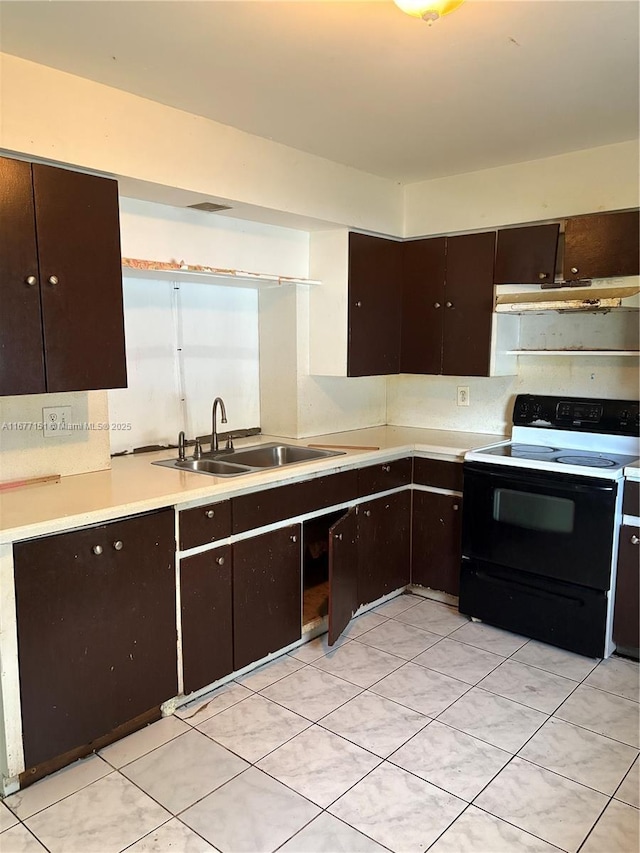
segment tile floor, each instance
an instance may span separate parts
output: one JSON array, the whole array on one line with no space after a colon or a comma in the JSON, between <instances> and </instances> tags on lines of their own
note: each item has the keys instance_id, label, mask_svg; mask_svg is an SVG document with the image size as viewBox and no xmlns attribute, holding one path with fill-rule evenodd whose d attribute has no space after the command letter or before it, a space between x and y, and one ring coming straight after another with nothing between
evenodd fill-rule
<instances>
[{"instance_id":1,"label":"tile floor","mask_svg":"<svg viewBox=\"0 0 640 853\"><path fill-rule=\"evenodd\" d=\"M639 846L639 667L620 658L598 663L482 624L470 623L452 607L405 594L352 621L344 637L331 651L321 637L135 734L5 800L0 806L0 850L4 853L47 850L53 853L148 853L152 851L245 853L324 853L391 851L395 853L553 853L637 853Z\"/></svg>"}]
</instances>

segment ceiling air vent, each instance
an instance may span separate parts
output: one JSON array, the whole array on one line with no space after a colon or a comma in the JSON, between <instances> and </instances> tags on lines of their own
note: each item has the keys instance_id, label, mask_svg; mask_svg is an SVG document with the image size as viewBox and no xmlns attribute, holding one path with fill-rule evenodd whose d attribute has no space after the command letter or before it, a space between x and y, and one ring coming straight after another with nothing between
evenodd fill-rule
<instances>
[{"instance_id":1,"label":"ceiling air vent","mask_svg":"<svg viewBox=\"0 0 640 853\"><path fill-rule=\"evenodd\" d=\"M188 204L187 208L211 213L223 211L231 209L231 206L209 202L203 202L195 204L189 205Z\"/></svg>"}]
</instances>

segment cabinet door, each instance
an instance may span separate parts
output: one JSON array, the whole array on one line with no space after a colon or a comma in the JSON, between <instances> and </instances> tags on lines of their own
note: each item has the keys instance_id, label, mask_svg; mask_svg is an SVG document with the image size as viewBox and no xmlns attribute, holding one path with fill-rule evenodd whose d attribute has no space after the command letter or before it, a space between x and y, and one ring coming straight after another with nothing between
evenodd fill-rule
<instances>
[{"instance_id":1,"label":"cabinet door","mask_svg":"<svg viewBox=\"0 0 640 853\"><path fill-rule=\"evenodd\" d=\"M48 392L126 387L126 376L117 182L54 167L33 164L33 179L40 274L46 372Z\"/></svg>"},{"instance_id":2,"label":"cabinet door","mask_svg":"<svg viewBox=\"0 0 640 853\"><path fill-rule=\"evenodd\" d=\"M613 625L613 638L617 645L628 650L637 650L640 646L640 616L639 612L640 590L640 571L639 567L640 537L640 528L625 525L621 527L617 571L616 594Z\"/></svg>"},{"instance_id":3,"label":"cabinet door","mask_svg":"<svg viewBox=\"0 0 640 853\"><path fill-rule=\"evenodd\" d=\"M372 602L410 582L410 548L411 492L407 490L359 505L358 510L358 598L360 604Z\"/></svg>"},{"instance_id":4,"label":"cabinet door","mask_svg":"<svg viewBox=\"0 0 640 853\"><path fill-rule=\"evenodd\" d=\"M403 247L402 322L400 368L400 373L437 374L441 373L445 284L446 237L408 241Z\"/></svg>"},{"instance_id":5,"label":"cabinet door","mask_svg":"<svg viewBox=\"0 0 640 853\"><path fill-rule=\"evenodd\" d=\"M358 519L355 507L329 529L329 588L328 637L329 645L333 645L348 624L353 614L358 609Z\"/></svg>"},{"instance_id":6,"label":"cabinet door","mask_svg":"<svg viewBox=\"0 0 640 853\"><path fill-rule=\"evenodd\" d=\"M415 490L413 496L411 582L416 584L455 595L459 594L461 555L461 511L462 497Z\"/></svg>"},{"instance_id":7,"label":"cabinet door","mask_svg":"<svg viewBox=\"0 0 640 853\"><path fill-rule=\"evenodd\" d=\"M180 560L180 575L184 693L188 694L211 683L233 671L232 596L232 577L231 546L225 546Z\"/></svg>"},{"instance_id":8,"label":"cabinet door","mask_svg":"<svg viewBox=\"0 0 640 853\"><path fill-rule=\"evenodd\" d=\"M177 659L174 558L175 550L173 509L14 545L19 665L25 760L27 769L87 744L160 704L177 694Z\"/></svg>"},{"instance_id":9,"label":"cabinet door","mask_svg":"<svg viewBox=\"0 0 640 853\"><path fill-rule=\"evenodd\" d=\"M45 392L45 382L39 282L31 165L17 160L0 158L0 299L3 308L0 312L0 396Z\"/></svg>"},{"instance_id":10,"label":"cabinet door","mask_svg":"<svg viewBox=\"0 0 640 853\"><path fill-rule=\"evenodd\" d=\"M496 284L552 284L554 280L559 231L559 223L521 227L498 231L494 280Z\"/></svg>"},{"instance_id":11,"label":"cabinet door","mask_svg":"<svg viewBox=\"0 0 640 853\"><path fill-rule=\"evenodd\" d=\"M410 456L402 459L398 459L365 467L358 470L358 496L365 496L411 484L412 478L413 461Z\"/></svg>"},{"instance_id":12,"label":"cabinet door","mask_svg":"<svg viewBox=\"0 0 640 853\"><path fill-rule=\"evenodd\" d=\"M568 219L566 223L563 270L564 279L569 280L638 275L640 271L639 254L639 233L640 221L638 210L625 212L609 213L585 216Z\"/></svg>"},{"instance_id":13,"label":"cabinet door","mask_svg":"<svg viewBox=\"0 0 640 853\"><path fill-rule=\"evenodd\" d=\"M447 270L446 275L442 373L446 375L465 376L488 376L490 369L491 335L492 328L495 231L447 238Z\"/></svg>"},{"instance_id":14,"label":"cabinet door","mask_svg":"<svg viewBox=\"0 0 640 853\"><path fill-rule=\"evenodd\" d=\"M349 331L347 372L349 376L397 374L399 370L401 311L401 261L402 243L379 237L349 233L349 300L348 319Z\"/></svg>"},{"instance_id":15,"label":"cabinet door","mask_svg":"<svg viewBox=\"0 0 640 853\"><path fill-rule=\"evenodd\" d=\"M301 525L292 525L235 543L233 547L233 613L234 635L234 669L239 669L293 643L301 637L302 608L301 601L302 580L301 575Z\"/></svg>"}]
</instances>

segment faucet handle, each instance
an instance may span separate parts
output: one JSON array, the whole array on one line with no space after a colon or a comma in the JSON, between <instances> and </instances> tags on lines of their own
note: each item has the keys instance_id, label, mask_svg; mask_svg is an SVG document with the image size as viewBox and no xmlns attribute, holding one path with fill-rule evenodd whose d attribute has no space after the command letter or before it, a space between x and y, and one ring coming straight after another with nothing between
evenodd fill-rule
<instances>
[{"instance_id":1,"label":"faucet handle","mask_svg":"<svg viewBox=\"0 0 640 853\"><path fill-rule=\"evenodd\" d=\"M234 450L233 440L233 436L230 432L227 437L225 448L226 450L230 450L230 451Z\"/></svg>"}]
</instances>

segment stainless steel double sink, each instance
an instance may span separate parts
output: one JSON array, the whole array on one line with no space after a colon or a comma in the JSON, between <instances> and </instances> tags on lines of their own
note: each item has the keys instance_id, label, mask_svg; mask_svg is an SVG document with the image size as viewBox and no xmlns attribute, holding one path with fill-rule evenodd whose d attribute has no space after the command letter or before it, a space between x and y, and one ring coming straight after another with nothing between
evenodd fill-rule
<instances>
[{"instance_id":1,"label":"stainless steel double sink","mask_svg":"<svg viewBox=\"0 0 640 853\"><path fill-rule=\"evenodd\" d=\"M281 467L338 455L344 455L344 451L329 450L292 445L272 443L226 451L203 454L200 459L187 459L183 461L176 459L158 461L151 464L192 472L222 477L232 477L267 469Z\"/></svg>"}]
</instances>

